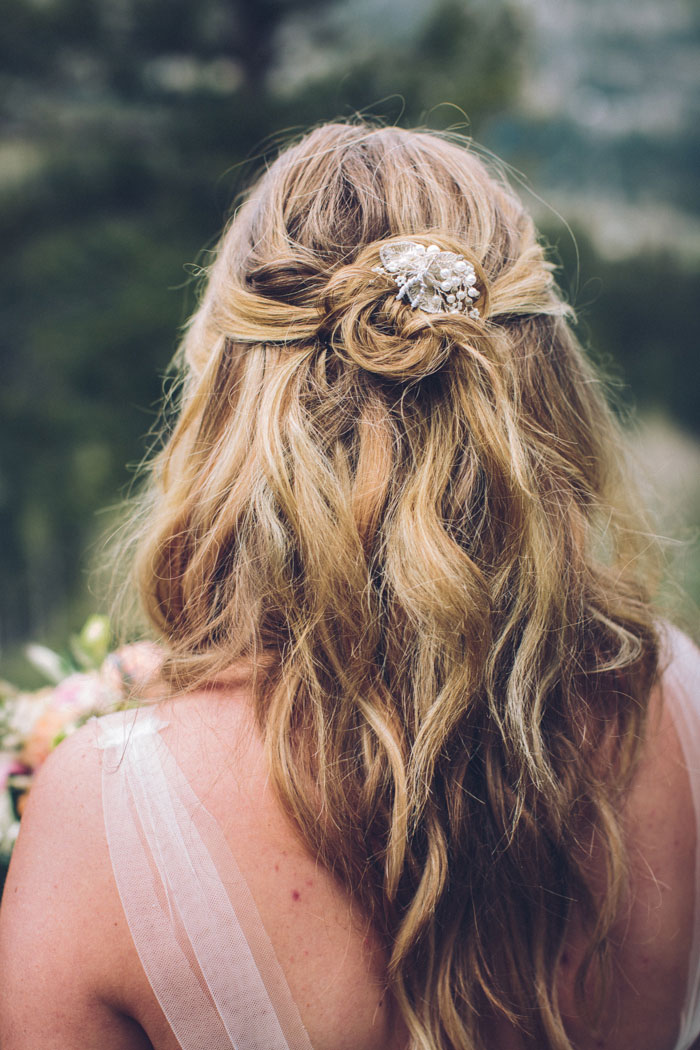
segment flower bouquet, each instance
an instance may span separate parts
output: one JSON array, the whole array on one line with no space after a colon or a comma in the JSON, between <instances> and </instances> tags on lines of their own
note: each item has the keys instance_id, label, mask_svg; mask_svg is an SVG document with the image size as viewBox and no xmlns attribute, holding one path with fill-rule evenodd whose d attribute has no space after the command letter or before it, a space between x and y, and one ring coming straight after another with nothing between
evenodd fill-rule
<instances>
[{"instance_id":1,"label":"flower bouquet","mask_svg":"<svg viewBox=\"0 0 700 1050\"><path fill-rule=\"evenodd\" d=\"M56 746L91 717L138 705L143 700L146 687L157 675L161 660L158 646L148 642L129 644L110 652L111 633L108 618L101 616L91 616L79 634L71 638L68 655L60 655L43 646L29 645L25 651L29 660L51 684L32 692L21 691L6 683L0 683L0 869L6 869L19 829L19 824L28 792L37 770Z\"/></svg>"}]
</instances>

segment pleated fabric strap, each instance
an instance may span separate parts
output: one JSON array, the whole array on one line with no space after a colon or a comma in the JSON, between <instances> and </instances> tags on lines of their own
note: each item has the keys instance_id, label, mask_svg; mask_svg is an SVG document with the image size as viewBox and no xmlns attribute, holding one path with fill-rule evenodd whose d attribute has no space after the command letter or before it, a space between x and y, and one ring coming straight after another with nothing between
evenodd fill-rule
<instances>
[{"instance_id":1,"label":"pleated fabric strap","mask_svg":"<svg viewBox=\"0 0 700 1050\"><path fill-rule=\"evenodd\" d=\"M182 1050L314 1050L247 885L219 827L200 802L159 732L168 724L146 708L96 719L97 746L103 750L102 786L105 827L115 879L128 925L145 973Z\"/></svg>"},{"instance_id":2,"label":"pleated fabric strap","mask_svg":"<svg viewBox=\"0 0 700 1050\"><path fill-rule=\"evenodd\" d=\"M688 773L695 810L697 831L695 873L696 888L693 933L689 963L686 999L681 1019L681 1026L675 1050L689 1050L700 1034L700 656L694 646L681 632L667 625L663 633L672 662L664 674L664 680L668 685L668 695L671 700L671 710L681 744Z\"/></svg>"}]
</instances>

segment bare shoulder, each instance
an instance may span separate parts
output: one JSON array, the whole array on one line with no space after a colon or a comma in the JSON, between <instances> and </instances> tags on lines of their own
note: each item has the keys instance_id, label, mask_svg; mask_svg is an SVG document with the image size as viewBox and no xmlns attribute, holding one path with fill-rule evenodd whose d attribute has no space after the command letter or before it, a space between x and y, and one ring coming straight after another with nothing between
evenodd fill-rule
<instances>
[{"instance_id":1,"label":"bare shoulder","mask_svg":"<svg viewBox=\"0 0 700 1050\"><path fill-rule=\"evenodd\" d=\"M644 928L656 934L661 945L666 947L685 977L695 902L695 851L697 835L697 819L688 762L688 736L679 719L679 705L692 696L700 669L700 653L687 636L670 628L672 642L667 654L662 657L659 680L651 695L647 738L637 774L628 798L625 814L634 891L638 902L638 917ZM695 696L698 737L700 743L700 696Z\"/></svg>"},{"instance_id":2,"label":"bare shoulder","mask_svg":"<svg viewBox=\"0 0 700 1050\"><path fill-rule=\"evenodd\" d=\"M700 701L696 687L700 653L687 637L674 628L665 628L659 678L650 696L648 725L644 748L622 815L629 865L629 903L612 934L614 981L604 1026L608 1034L604 1045L612 1050L634 1046L639 1050L671 1050L675 1046L685 997L694 917L696 885L695 868L697 821L686 754L686 734L679 722L678 709L696 689L697 720L700 739ZM563 989L574 1044L582 1050L601 1045L589 1032L585 1023L577 1021L571 985ZM574 942L570 955L579 958L581 945Z\"/></svg>"},{"instance_id":3,"label":"bare shoulder","mask_svg":"<svg viewBox=\"0 0 700 1050\"><path fill-rule=\"evenodd\" d=\"M32 791L8 881L0 925L0 960L3 970L0 1042L4 1050L35 1050L49 1027L54 1034L54 1049L119 1050L175 1046L174 1040L138 959L117 891L105 835L101 796L102 764L93 725L88 725L60 747L43 768ZM222 829L253 896L315 1047L337 1050L386 1049L393 1045L394 1033L384 983L383 952L345 891L310 857L272 792L261 744L243 704L236 698L204 695L161 704L158 712L165 739L192 788Z\"/></svg>"},{"instance_id":4,"label":"bare shoulder","mask_svg":"<svg viewBox=\"0 0 700 1050\"><path fill-rule=\"evenodd\" d=\"M103 828L100 783L100 754L95 745L95 724L88 724L60 745L39 772L29 798L9 872L0 913L0 964L4 978L0 984L0 1043L8 1050L22 1050L40 1045L47 1030L53 1031L56 1050L78 1046L119 1050L126 1046L140 1047L140 1036L133 1023L106 1004L101 991L108 972L107 959L117 975L122 964L123 922L118 905Z\"/></svg>"},{"instance_id":5,"label":"bare shoulder","mask_svg":"<svg viewBox=\"0 0 700 1050\"><path fill-rule=\"evenodd\" d=\"M55 916L77 908L78 904L89 906L104 888L105 862L100 845L105 836L98 834L101 822L99 780L99 755L94 745L94 729L91 724L64 741L40 769L30 793L13 857L3 898L0 949L4 957L17 944L29 954L37 941L48 935Z\"/></svg>"},{"instance_id":6,"label":"bare shoulder","mask_svg":"<svg viewBox=\"0 0 700 1050\"><path fill-rule=\"evenodd\" d=\"M639 890L650 880L656 882L659 895L676 900L679 908L694 905L694 862L697 827L689 760L692 756L692 743L686 722L680 718L681 710L692 717L696 740L700 745L700 652L691 640L676 628L665 625L658 681L650 696L647 734L641 760L626 803L625 818L633 876L637 877ZM669 891L663 895L658 888L666 884L678 887L678 892ZM656 878L647 880L639 872L644 869L653 871Z\"/></svg>"}]
</instances>

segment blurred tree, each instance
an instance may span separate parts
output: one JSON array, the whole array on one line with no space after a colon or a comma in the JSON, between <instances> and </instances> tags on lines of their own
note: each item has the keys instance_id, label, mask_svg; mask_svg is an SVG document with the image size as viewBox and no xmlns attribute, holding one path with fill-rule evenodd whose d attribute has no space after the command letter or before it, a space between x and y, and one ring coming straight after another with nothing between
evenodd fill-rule
<instances>
[{"instance_id":1,"label":"blurred tree","mask_svg":"<svg viewBox=\"0 0 700 1050\"><path fill-rule=\"evenodd\" d=\"M670 253L658 251L616 260L601 257L585 231L579 229L564 237L551 228L544 231L556 243L564 286L577 310L580 336L606 372L615 380L633 378L633 385L622 387L623 399L646 412L663 409L690 431L700 432L700 420L697 416L697 393L700 388L700 366L695 348L700 344L700 319L697 310L689 308L697 297L698 277L696 269Z\"/></svg>"},{"instance_id":2,"label":"blurred tree","mask_svg":"<svg viewBox=\"0 0 700 1050\"><path fill-rule=\"evenodd\" d=\"M355 40L354 55L344 60L341 78L336 68L324 76L309 78L299 91L306 107L316 109L327 117L329 101L345 112L372 110L379 100L393 97L401 122L408 126L441 121L450 126L481 126L489 115L508 105L515 97L521 73L521 59L525 29L516 5L508 2L489 4L481 2L464 3L459 0L437 0L425 7L423 19L417 19L414 34L392 33L390 26L383 35L372 34L371 27L354 26ZM304 27L313 40L315 34L319 46L331 47L340 56L342 40L325 22L315 26L307 22ZM400 19L402 13L398 5L394 15Z\"/></svg>"},{"instance_id":3,"label":"blurred tree","mask_svg":"<svg viewBox=\"0 0 700 1050\"><path fill-rule=\"evenodd\" d=\"M160 380L191 302L183 266L216 236L239 181L239 164L258 150L281 127L302 126L370 105L397 89L405 94L407 122L423 119L428 108L446 99L466 107L473 118L503 104L514 89L514 75L504 56L517 50L517 28L510 17L478 18L454 0L432 6L400 44L371 42L360 33L348 51L348 14L334 20L333 10L344 5L323 0L127 0L5 0L0 38L0 227L4 248L0 263L2 447L0 451L0 643L29 636L65 636L92 603L86 591L86 548L99 532L98 508L114 503L128 480L123 464L138 462L159 396ZM343 55L324 78L301 77L294 90L280 93L273 84L275 71L285 62L286 30L297 25L318 49Z\"/></svg>"},{"instance_id":4,"label":"blurred tree","mask_svg":"<svg viewBox=\"0 0 700 1050\"><path fill-rule=\"evenodd\" d=\"M86 590L87 549L108 520L95 513L115 501L130 480L123 464L139 462L160 393L160 382L193 299L184 266L213 242L250 163L275 152L277 132L365 110L407 124L466 124L478 135L492 115L509 108L517 93L526 35L520 6L507 0L439 0L410 8L386 4L386 23L380 32L347 0L4 0L0 41L0 296L3 381L0 385L0 645L31 636L61 640L93 603ZM636 362L647 360L650 396L662 394L682 412L687 381L681 365L658 376L651 362L668 335L668 317L654 298L640 313L635 276L611 265L607 273L600 343ZM677 313L690 292L680 272L671 290L664 275L664 301L678 297ZM634 345L615 329L618 316L637 321ZM691 321L673 336L677 348L696 336ZM304 45L290 78L291 53L298 42ZM644 274L652 282L659 260L650 260Z\"/></svg>"}]
</instances>

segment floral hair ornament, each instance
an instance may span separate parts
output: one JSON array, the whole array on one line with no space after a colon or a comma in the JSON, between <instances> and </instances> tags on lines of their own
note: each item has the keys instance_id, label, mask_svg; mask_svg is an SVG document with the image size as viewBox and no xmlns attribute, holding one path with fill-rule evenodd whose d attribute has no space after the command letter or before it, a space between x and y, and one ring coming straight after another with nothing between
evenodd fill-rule
<instances>
[{"instance_id":1,"label":"floral hair ornament","mask_svg":"<svg viewBox=\"0 0 700 1050\"><path fill-rule=\"evenodd\" d=\"M374 267L373 271L392 278L398 287L397 299L406 301L414 309L420 309L429 313L461 313L477 319L481 313L472 303L482 295L477 287L475 268L462 255L440 249L437 245L431 244L426 248L423 244L411 241L397 241L380 247L379 252L382 266Z\"/></svg>"}]
</instances>

